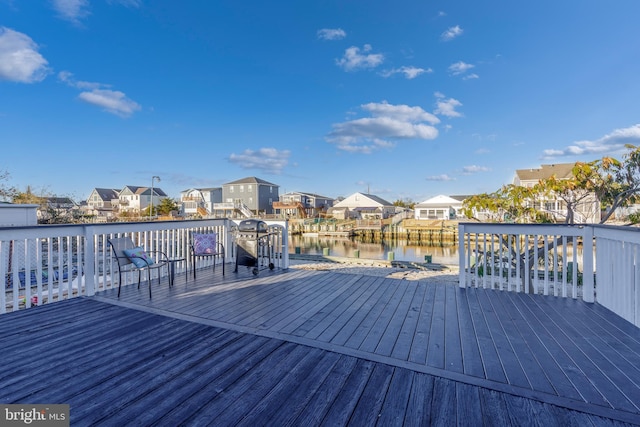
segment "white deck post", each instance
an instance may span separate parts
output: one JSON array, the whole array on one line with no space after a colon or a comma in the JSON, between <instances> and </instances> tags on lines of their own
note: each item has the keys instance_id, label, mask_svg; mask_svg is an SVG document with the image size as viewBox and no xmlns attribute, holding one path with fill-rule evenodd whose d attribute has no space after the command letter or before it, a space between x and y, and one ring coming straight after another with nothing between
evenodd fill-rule
<instances>
[{"instance_id":1,"label":"white deck post","mask_svg":"<svg viewBox=\"0 0 640 427\"><path fill-rule=\"evenodd\" d=\"M94 238L95 234L93 226L85 226L84 233L84 238L85 242L84 249L84 283L86 295L91 296L95 295L95 277L96 243ZM81 285L82 279L82 275L77 278Z\"/></svg>"},{"instance_id":2,"label":"white deck post","mask_svg":"<svg viewBox=\"0 0 640 427\"><path fill-rule=\"evenodd\" d=\"M466 266L465 262L466 258L465 241L464 242L465 232L465 228L463 223L458 224L459 232L458 240L459 264L459 287L466 288Z\"/></svg>"},{"instance_id":3,"label":"white deck post","mask_svg":"<svg viewBox=\"0 0 640 427\"><path fill-rule=\"evenodd\" d=\"M594 234L592 226L584 226L583 243L583 301L592 303L595 301L594 284L593 242L593 238Z\"/></svg>"}]
</instances>

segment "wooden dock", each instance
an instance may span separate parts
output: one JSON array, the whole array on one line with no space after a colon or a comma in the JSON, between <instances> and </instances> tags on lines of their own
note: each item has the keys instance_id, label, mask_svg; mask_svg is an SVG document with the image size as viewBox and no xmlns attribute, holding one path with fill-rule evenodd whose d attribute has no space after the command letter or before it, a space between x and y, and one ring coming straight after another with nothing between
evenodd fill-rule
<instances>
[{"instance_id":1,"label":"wooden dock","mask_svg":"<svg viewBox=\"0 0 640 427\"><path fill-rule=\"evenodd\" d=\"M263 271L256 277L243 268L233 274L230 267L222 278L221 269L201 271L196 282L178 273L173 289L165 282L155 286L151 300L145 287L125 286L118 300L117 289L0 316L0 340L5 368L0 375L1 403L70 403L72 425L248 425L333 425L381 426L428 425L640 425L640 330L597 304L587 304L580 301L351 274L309 270Z\"/></svg>"}]
</instances>

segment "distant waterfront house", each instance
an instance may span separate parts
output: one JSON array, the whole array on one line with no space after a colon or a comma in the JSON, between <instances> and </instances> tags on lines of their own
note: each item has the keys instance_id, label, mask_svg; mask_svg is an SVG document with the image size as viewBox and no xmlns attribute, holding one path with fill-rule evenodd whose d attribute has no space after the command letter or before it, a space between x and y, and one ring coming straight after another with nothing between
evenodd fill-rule
<instances>
[{"instance_id":1,"label":"distant waterfront house","mask_svg":"<svg viewBox=\"0 0 640 427\"><path fill-rule=\"evenodd\" d=\"M115 189L99 188L94 188L89 196L87 200L87 205L89 208L96 209L106 208L110 209L114 207L117 202L119 195L119 190Z\"/></svg>"},{"instance_id":2,"label":"distant waterfront house","mask_svg":"<svg viewBox=\"0 0 640 427\"><path fill-rule=\"evenodd\" d=\"M351 195L339 202L329 209L328 214L338 219L387 219L395 214L396 208L393 204L375 195L360 193L358 192Z\"/></svg>"},{"instance_id":3,"label":"distant waterfront house","mask_svg":"<svg viewBox=\"0 0 640 427\"><path fill-rule=\"evenodd\" d=\"M270 215L274 213L273 207L273 203L279 199L279 186L256 177L247 177L242 179L230 182L222 185L222 202L214 205L214 210L228 212L234 215L241 211L244 216L266 214Z\"/></svg>"},{"instance_id":4,"label":"distant waterfront house","mask_svg":"<svg viewBox=\"0 0 640 427\"><path fill-rule=\"evenodd\" d=\"M325 214L332 206L334 202L333 198L326 197L311 193L297 192L289 192L280 196L279 201L273 203L274 210L276 215L287 218L311 218Z\"/></svg>"},{"instance_id":5,"label":"distant waterfront house","mask_svg":"<svg viewBox=\"0 0 640 427\"><path fill-rule=\"evenodd\" d=\"M516 170L516 174L513 181L514 185L531 188L541 180L550 178L554 175L557 180L572 179L574 163L559 164L543 165L539 168L533 169L524 169ZM576 223L597 223L601 220L600 204L595 194L583 194L577 195L577 199L581 199L576 205L574 211ZM546 213L553 217L557 222L565 222L567 215L567 205L565 201L558 197L551 196L539 201L533 201L533 207L538 210Z\"/></svg>"},{"instance_id":6,"label":"distant waterfront house","mask_svg":"<svg viewBox=\"0 0 640 427\"><path fill-rule=\"evenodd\" d=\"M116 189L100 188L94 188L88 197L86 206L83 209L87 215L93 215L100 221L105 221L115 217L115 210L118 205L119 199L119 194L120 190Z\"/></svg>"},{"instance_id":7,"label":"distant waterfront house","mask_svg":"<svg viewBox=\"0 0 640 427\"><path fill-rule=\"evenodd\" d=\"M157 206L164 199L168 197L164 191L157 187L153 187L153 196L152 194L152 187L125 186L119 193L119 211L126 212L140 213L146 209L151 205L153 197L153 206Z\"/></svg>"},{"instance_id":8,"label":"distant waterfront house","mask_svg":"<svg viewBox=\"0 0 640 427\"><path fill-rule=\"evenodd\" d=\"M38 209L38 218L41 223L48 223L52 221L56 223L65 222L70 222L79 214L80 208L70 197L46 197L44 200L45 204Z\"/></svg>"},{"instance_id":9,"label":"distant waterfront house","mask_svg":"<svg viewBox=\"0 0 640 427\"><path fill-rule=\"evenodd\" d=\"M439 195L414 205L415 219L432 220L450 220L462 217L462 212L463 201L469 196L453 196Z\"/></svg>"},{"instance_id":10,"label":"distant waterfront house","mask_svg":"<svg viewBox=\"0 0 640 427\"><path fill-rule=\"evenodd\" d=\"M199 216L204 217L212 215L214 208L214 204L222 202L222 190L221 186L216 188L193 188L182 191L180 200L181 204L181 213L187 217Z\"/></svg>"}]
</instances>

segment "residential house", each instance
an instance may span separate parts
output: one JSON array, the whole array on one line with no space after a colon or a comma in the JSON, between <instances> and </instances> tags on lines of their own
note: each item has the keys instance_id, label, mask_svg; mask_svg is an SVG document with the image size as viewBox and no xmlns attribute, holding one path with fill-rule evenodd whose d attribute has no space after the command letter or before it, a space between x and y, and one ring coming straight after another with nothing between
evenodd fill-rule
<instances>
[{"instance_id":1,"label":"residential house","mask_svg":"<svg viewBox=\"0 0 640 427\"><path fill-rule=\"evenodd\" d=\"M204 217L212 215L214 208L214 204L221 203L222 201L222 190L221 186L216 188L192 188L181 192L180 203L181 201L181 213L187 217L193 217L195 216Z\"/></svg>"},{"instance_id":2,"label":"residential house","mask_svg":"<svg viewBox=\"0 0 640 427\"><path fill-rule=\"evenodd\" d=\"M119 211L124 212L140 213L146 210L153 202L153 206L158 206L162 200L168 197L166 193L161 189L157 187L149 187L125 186L119 193Z\"/></svg>"},{"instance_id":3,"label":"residential house","mask_svg":"<svg viewBox=\"0 0 640 427\"><path fill-rule=\"evenodd\" d=\"M279 200L279 186L256 177L247 177L242 179L227 183L222 185L222 203L213 205L216 211L229 212L234 216L240 213L245 216L261 215L264 214L270 215L274 213L273 206L274 201Z\"/></svg>"},{"instance_id":4,"label":"residential house","mask_svg":"<svg viewBox=\"0 0 640 427\"><path fill-rule=\"evenodd\" d=\"M424 220L451 220L463 217L462 210L464 200L470 196L454 196L438 195L422 202L414 206L415 219Z\"/></svg>"},{"instance_id":5,"label":"residential house","mask_svg":"<svg viewBox=\"0 0 640 427\"><path fill-rule=\"evenodd\" d=\"M549 179L553 176L559 180L572 179L574 163L565 163L563 164L557 164L543 165L539 168L524 169L516 170L516 174L513 181L514 185L527 187L530 188L534 186L541 180ZM576 194L577 201L574 211L574 222L579 223L598 223L601 218L600 204L595 194L583 194ZM539 201L533 201L533 207L538 210L546 213L553 217L557 222L565 222L567 215L567 205L565 201L558 197L551 196Z\"/></svg>"},{"instance_id":6,"label":"residential house","mask_svg":"<svg viewBox=\"0 0 640 427\"><path fill-rule=\"evenodd\" d=\"M86 215L93 215L100 221L105 221L114 217L115 215L115 209L117 208L119 201L119 194L120 190L116 189L100 188L94 188L88 197L86 205L83 209Z\"/></svg>"},{"instance_id":7,"label":"residential house","mask_svg":"<svg viewBox=\"0 0 640 427\"><path fill-rule=\"evenodd\" d=\"M334 203L335 199L311 193L297 192L289 192L280 196L279 201L274 202L273 205L276 215L286 218L311 218L325 215Z\"/></svg>"},{"instance_id":8,"label":"residential house","mask_svg":"<svg viewBox=\"0 0 640 427\"><path fill-rule=\"evenodd\" d=\"M385 219L394 215L396 211L396 207L391 203L375 195L361 193L357 192L349 196L336 204L328 210L328 214L337 219Z\"/></svg>"},{"instance_id":9,"label":"residential house","mask_svg":"<svg viewBox=\"0 0 640 427\"><path fill-rule=\"evenodd\" d=\"M70 197L48 197L44 198L45 204L38 209L38 217L41 223L51 223L70 222L79 212L80 208Z\"/></svg>"},{"instance_id":10,"label":"residential house","mask_svg":"<svg viewBox=\"0 0 640 427\"><path fill-rule=\"evenodd\" d=\"M114 201L117 202L119 195L119 190L115 189L98 188L94 188L89 196L87 200L87 206L92 209L102 209L106 208L110 209L115 206Z\"/></svg>"}]
</instances>

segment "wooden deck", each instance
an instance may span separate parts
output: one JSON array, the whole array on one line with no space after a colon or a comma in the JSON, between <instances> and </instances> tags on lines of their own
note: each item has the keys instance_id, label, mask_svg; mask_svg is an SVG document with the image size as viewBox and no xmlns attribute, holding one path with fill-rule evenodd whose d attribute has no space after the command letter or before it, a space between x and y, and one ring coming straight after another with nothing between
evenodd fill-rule
<instances>
[{"instance_id":1,"label":"wooden deck","mask_svg":"<svg viewBox=\"0 0 640 427\"><path fill-rule=\"evenodd\" d=\"M178 274L174 288L155 284L151 300L145 287L126 286L118 300L116 290L0 316L0 338L4 368L0 373L0 403L70 403L72 425L360 425L623 425L640 423L640 330L598 305L558 298L519 294L333 272L295 270L262 272L255 278L241 266L239 273L200 271L196 282Z\"/></svg>"}]
</instances>

